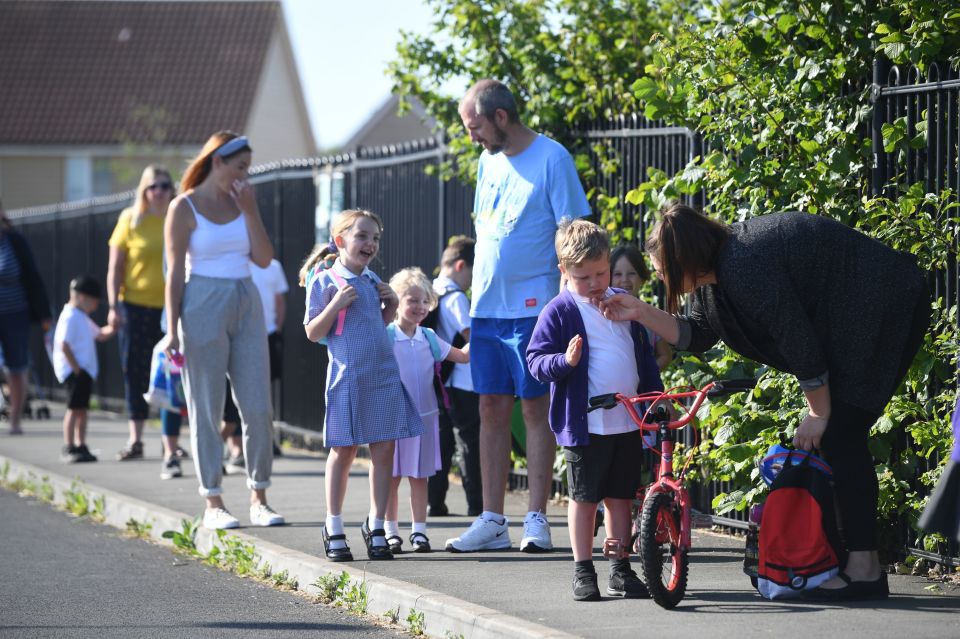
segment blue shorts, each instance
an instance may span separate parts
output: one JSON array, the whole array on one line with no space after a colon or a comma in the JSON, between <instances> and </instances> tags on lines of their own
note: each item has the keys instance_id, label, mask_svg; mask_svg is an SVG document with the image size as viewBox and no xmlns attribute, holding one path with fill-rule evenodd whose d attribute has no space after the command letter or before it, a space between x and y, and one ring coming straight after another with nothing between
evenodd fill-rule
<instances>
[{"instance_id":1,"label":"blue shorts","mask_svg":"<svg viewBox=\"0 0 960 639\"><path fill-rule=\"evenodd\" d=\"M24 310L11 313L0 314L0 347L2 351L4 366L9 372L18 373L28 369L28 351L30 332L30 317L28 311Z\"/></svg>"},{"instance_id":2,"label":"blue shorts","mask_svg":"<svg viewBox=\"0 0 960 639\"><path fill-rule=\"evenodd\" d=\"M514 319L472 318L470 337L470 362L474 391L479 394L498 394L518 396L522 399L534 399L548 393L549 387L533 378L530 374L527 366L525 352L531 337L537 317Z\"/></svg>"}]
</instances>

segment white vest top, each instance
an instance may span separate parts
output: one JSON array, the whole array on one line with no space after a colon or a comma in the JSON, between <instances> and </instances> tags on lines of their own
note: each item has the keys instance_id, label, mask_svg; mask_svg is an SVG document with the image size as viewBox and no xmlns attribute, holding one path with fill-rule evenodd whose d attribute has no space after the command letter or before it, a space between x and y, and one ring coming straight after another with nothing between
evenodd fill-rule
<instances>
[{"instance_id":1,"label":"white vest top","mask_svg":"<svg viewBox=\"0 0 960 639\"><path fill-rule=\"evenodd\" d=\"M187 281L192 274L216 278L239 279L249 277L251 250L249 237L243 213L234 220L225 224L215 224L199 213L188 195L186 199L194 212L197 225L190 237L185 264Z\"/></svg>"}]
</instances>

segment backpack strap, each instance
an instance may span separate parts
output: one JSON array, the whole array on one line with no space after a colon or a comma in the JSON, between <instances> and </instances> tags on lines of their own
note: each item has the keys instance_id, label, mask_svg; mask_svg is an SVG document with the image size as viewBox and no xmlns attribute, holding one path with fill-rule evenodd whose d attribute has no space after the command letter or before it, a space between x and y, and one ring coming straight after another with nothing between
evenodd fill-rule
<instances>
[{"instance_id":1,"label":"backpack strap","mask_svg":"<svg viewBox=\"0 0 960 639\"><path fill-rule=\"evenodd\" d=\"M342 335L346 313L346 307L338 311L336 326L334 333L336 336ZM328 269L330 274L334 279L338 286L338 289L343 289L347 284L346 280L332 269Z\"/></svg>"},{"instance_id":2,"label":"backpack strap","mask_svg":"<svg viewBox=\"0 0 960 639\"><path fill-rule=\"evenodd\" d=\"M431 329L427 327L420 327L429 344L434 360L434 368L436 380L435 386L439 389L444 408L450 408L450 400L443 382L442 369L442 363L443 359L440 349L439 340L435 332Z\"/></svg>"},{"instance_id":3,"label":"backpack strap","mask_svg":"<svg viewBox=\"0 0 960 639\"><path fill-rule=\"evenodd\" d=\"M395 343L396 339L396 328L395 324L391 322L386 328L390 339L391 343Z\"/></svg>"}]
</instances>

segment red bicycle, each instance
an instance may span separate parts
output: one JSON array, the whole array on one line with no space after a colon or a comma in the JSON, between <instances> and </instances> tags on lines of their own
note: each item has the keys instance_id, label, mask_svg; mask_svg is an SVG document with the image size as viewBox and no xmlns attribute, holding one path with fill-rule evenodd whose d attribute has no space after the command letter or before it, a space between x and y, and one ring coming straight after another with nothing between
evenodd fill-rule
<instances>
[{"instance_id":1,"label":"red bicycle","mask_svg":"<svg viewBox=\"0 0 960 639\"><path fill-rule=\"evenodd\" d=\"M667 609L673 608L684 598L687 582L692 523L690 497L684 485L684 479L692 457L688 457L678 472L674 473L675 432L689 424L705 399L720 397L753 389L757 383L755 379L714 381L698 389L646 393L639 395L606 394L590 398L588 411L599 409L610 409L622 404L633 421L644 431L653 431L659 434L659 452L660 460L653 482L639 491L643 495L638 517L640 521L635 533L644 579L651 596L657 604ZM672 404L677 407L678 418L674 419L667 407ZM693 401L688 407L683 403Z\"/></svg>"}]
</instances>

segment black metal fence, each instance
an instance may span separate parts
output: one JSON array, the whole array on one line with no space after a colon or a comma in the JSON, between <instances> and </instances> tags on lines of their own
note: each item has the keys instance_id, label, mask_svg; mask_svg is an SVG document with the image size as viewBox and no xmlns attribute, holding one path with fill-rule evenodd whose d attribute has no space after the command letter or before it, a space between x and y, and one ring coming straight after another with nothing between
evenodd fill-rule
<instances>
[{"instance_id":1,"label":"black metal fence","mask_svg":"<svg viewBox=\"0 0 960 639\"><path fill-rule=\"evenodd\" d=\"M417 265L429 274L434 270L447 237L456 234L472 235L472 187L427 174L426 168L445 160L445 148L433 139L393 147L361 150L358 154L278 163L257 168L252 176L263 218L292 287L285 327L283 379L275 404L277 419L319 431L322 425L325 351L303 339L299 309L303 309L304 291L295 285L300 263L324 233L331 211L359 206L379 212L386 226L375 270L386 276L405 266ZM875 68L873 139L875 165L862 178L865 192L894 196L911 183L922 182L928 191L960 190L960 167L958 163L960 78L947 65L932 65L924 78L916 69L903 69L879 62ZM11 215L34 247L43 278L58 307L66 300L68 281L82 271L105 278L107 263L107 240L120 210L133 199L130 193L90 201L15 212ZM702 152L704 143L697 133L632 116L623 116L611 121L591 122L572 134L588 142L596 177L594 185L608 195L621 198L644 181L650 166L673 174ZM115 342L100 345L101 372L96 390L105 405L120 408L122 387ZM881 126L905 117L909 137L920 135L925 143L904 153L884 151ZM952 252L947 271L931 275L936 293L953 305L958 302L956 250ZM645 237L643 210L624 203L624 223L637 229L636 237ZM707 512L714 495L731 487L714 483L698 491L698 507ZM49 365L34 366L40 386L51 390L56 388ZM33 349L34 361L46 361L38 337ZM601 170L613 154L619 166L613 173Z\"/></svg>"}]
</instances>

